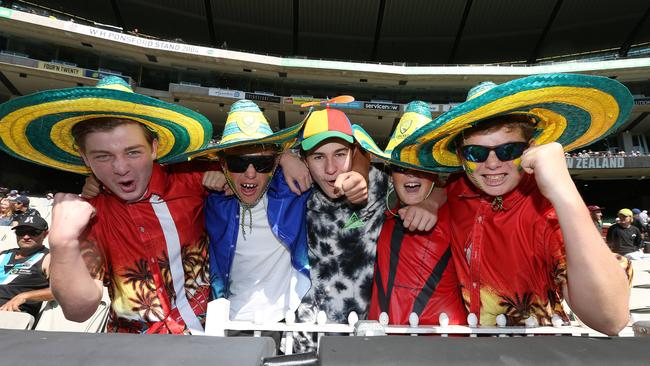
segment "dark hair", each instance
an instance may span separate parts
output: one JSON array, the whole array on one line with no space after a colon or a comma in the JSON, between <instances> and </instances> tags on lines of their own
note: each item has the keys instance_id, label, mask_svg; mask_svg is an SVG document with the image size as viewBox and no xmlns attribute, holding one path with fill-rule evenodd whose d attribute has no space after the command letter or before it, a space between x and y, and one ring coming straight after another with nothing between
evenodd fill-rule
<instances>
[{"instance_id":1,"label":"dark hair","mask_svg":"<svg viewBox=\"0 0 650 366\"><path fill-rule=\"evenodd\" d=\"M242 155L264 151L272 151L276 154L282 153L282 146L275 144L252 144L250 145L242 145L230 148L227 148L218 152L218 156L223 157L227 155Z\"/></svg>"},{"instance_id":2,"label":"dark hair","mask_svg":"<svg viewBox=\"0 0 650 366\"><path fill-rule=\"evenodd\" d=\"M537 121L534 117L526 114L510 114L508 115L504 115L492 117L481 121L474 126L463 131L463 132L456 141L456 146L463 146L463 139L477 134L482 135L494 132L504 128L510 130L519 129L521 132L525 140L528 141L534 137L537 128L535 128Z\"/></svg>"},{"instance_id":3,"label":"dark hair","mask_svg":"<svg viewBox=\"0 0 650 366\"><path fill-rule=\"evenodd\" d=\"M157 136L155 132L143 124L131 119L112 117L99 117L82 121L73 126L71 130L75 145L82 150L85 150L85 141L88 134L96 132L107 132L112 130L119 126L133 124L140 126L143 132L145 138L149 145L152 146L153 140L157 138Z\"/></svg>"}]
</instances>

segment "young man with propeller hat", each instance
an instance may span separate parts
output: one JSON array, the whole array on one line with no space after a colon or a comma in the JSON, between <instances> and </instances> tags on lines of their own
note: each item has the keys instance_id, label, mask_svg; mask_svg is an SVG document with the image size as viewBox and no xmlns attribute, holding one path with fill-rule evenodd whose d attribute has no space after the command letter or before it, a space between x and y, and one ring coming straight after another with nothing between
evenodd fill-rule
<instances>
[{"instance_id":1,"label":"young man with propeller hat","mask_svg":"<svg viewBox=\"0 0 650 366\"><path fill-rule=\"evenodd\" d=\"M479 317L481 325L495 325L499 315L503 315L508 325L523 325L527 320L547 326L554 319L568 320L561 306L562 299L566 299L572 310L588 326L607 334L617 334L627 323L629 290L625 274L593 225L588 211L568 172L563 152L585 146L613 132L624 123L632 108L632 96L622 84L609 78L568 74L548 74L527 77L502 84L483 83L469 91L468 100L445 113L410 136L394 150L393 155L409 163L450 172L464 169L466 173L449 181L446 190L451 217L451 245L465 303L469 311Z\"/></svg>"}]
</instances>

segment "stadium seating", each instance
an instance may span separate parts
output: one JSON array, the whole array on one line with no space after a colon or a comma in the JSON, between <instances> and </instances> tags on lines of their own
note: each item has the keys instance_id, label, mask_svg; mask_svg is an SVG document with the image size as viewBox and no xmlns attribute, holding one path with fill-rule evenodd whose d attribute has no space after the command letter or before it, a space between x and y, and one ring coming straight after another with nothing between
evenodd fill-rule
<instances>
[{"instance_id":1,"label":"stadium seating","mask_svg":"<svg viewBox=\"0 0 650 366\"><path fill-rule=\"evenodd\" d=\"M31 314L20 312L0 311L0 329L12 329L27 330L31 329L34 323L35 319Z\"/></svg>"},{"instance_id":2,"label":"stadium seating","mask_svg":"<svg viewBox=\"0 0 650 366\"><path fill-rule=\"evenodd\" d=\"M105 331L107 321L110 308L110 301L107 289L104 287L103 297L95 313L86 321L82 323L73 322L66 319L61 308L57 302L53 300L48 302L41 311L38 322L34 329L42 331L76 332L87 333L101 333Z\"/></svg>"}]
</instances>

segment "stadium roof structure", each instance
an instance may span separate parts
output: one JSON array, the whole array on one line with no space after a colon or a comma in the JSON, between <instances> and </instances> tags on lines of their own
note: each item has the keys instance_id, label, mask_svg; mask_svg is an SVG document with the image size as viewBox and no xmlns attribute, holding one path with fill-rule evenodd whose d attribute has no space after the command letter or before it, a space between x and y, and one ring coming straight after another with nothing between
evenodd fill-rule
<instances>
[{"instance_id":1,"label":"stadium roof structure","mask_svg":"<svg viewBox=\"0 0 650 366\"><path fill-rule=\"evenodd\" d=\"M613 1L609 0L376 0L271 0L259 1L245 0L107 0L83 1L61 0L31 0L36 4L93 21L122 28L124 32L134 32L186 43L283 56L428 65L506 63L515 62L534 63L562 56L608 51L625 58L636 45L650 45L650 3L646 0Z\"/></svg>"}]
</instances>

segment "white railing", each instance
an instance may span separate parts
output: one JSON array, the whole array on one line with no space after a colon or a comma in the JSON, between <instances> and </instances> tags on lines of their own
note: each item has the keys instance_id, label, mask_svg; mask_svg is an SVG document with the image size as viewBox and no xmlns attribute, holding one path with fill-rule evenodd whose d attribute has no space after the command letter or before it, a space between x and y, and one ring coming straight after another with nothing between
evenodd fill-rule
<instances>
[{"instance_id":1,"label":"white railing","mask_svg":"<svg viewBox=\"0 0 650 366\"><path fill-rule=\"evenodd\" d=\"M476 314L468 314L468 325L449 325L449 320L446 314L442 313L439 319L439 325L419 325L418 315L413 312L409 318L409 325L390 325L388 316L385 312L380 315L379 321L360 321L355 311L349 314L347 324L328 323L326 314L322 311L318 313L315 323L296 323L294 312L287 312L284 323L267 323L261 318L254 321L229 321L230 303L227 299L212 300L208 305L205 334L211 336L226 336L229 330L244 331L253 331L253 336L260 337L263 331L283 332L283 349L286 354L292 354L295 332L317 334L318 339L324 335L330 333L342 335L353 336L409 335L413 336L426 335L438 335L444 337L451 335L508 337L545 335L605 337L605 335L587 327L577 325L565 326L558 314L552 317L553 326L540 326L534 317L527 318L525 326L506 326L506 317L502 315L497 316L497 326L479 326ZM629 336L634 335L629 327L618 335L623 336Z\"/></svg>"}]
</instances>

